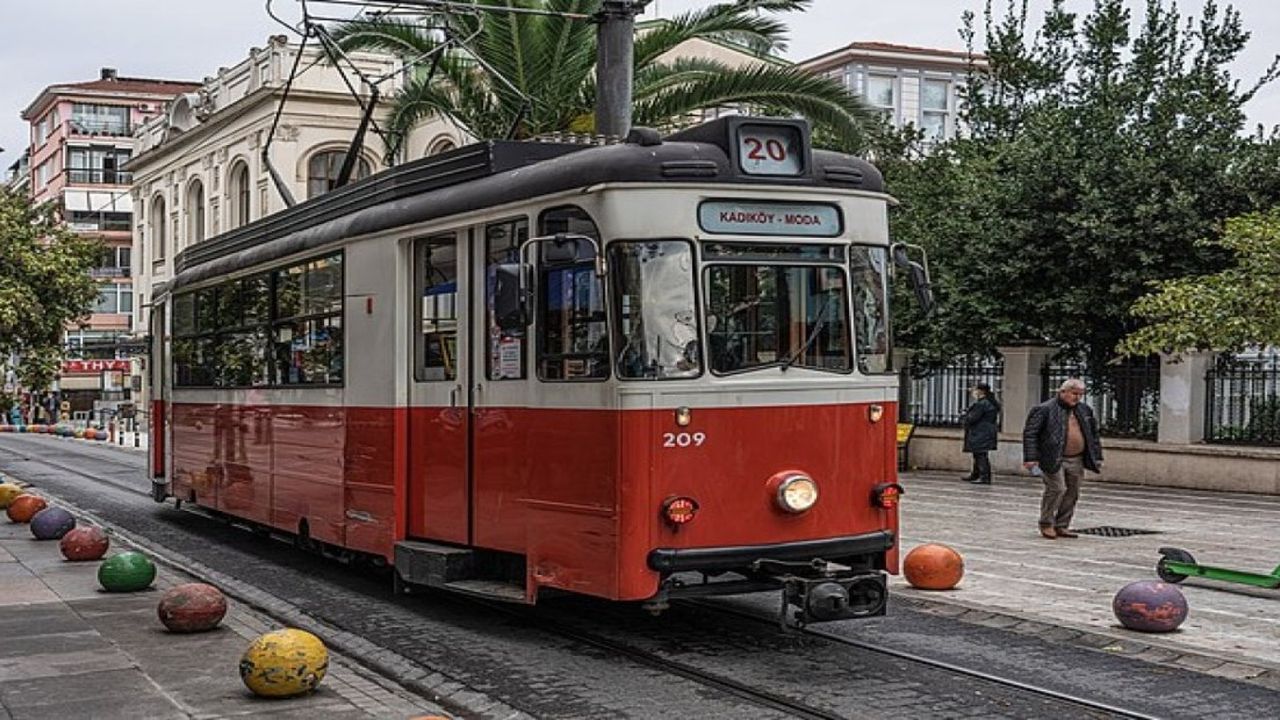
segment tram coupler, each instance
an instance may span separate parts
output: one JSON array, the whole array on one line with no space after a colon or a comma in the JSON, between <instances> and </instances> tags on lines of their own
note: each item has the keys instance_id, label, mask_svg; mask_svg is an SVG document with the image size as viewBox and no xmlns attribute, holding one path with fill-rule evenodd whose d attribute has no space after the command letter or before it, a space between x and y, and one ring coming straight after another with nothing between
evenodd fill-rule
<instances>
[{"instance_id":1,"label":"tram coupler","mask_svg":"<svg viewBox=\"0 0 1280 720\"><path fill-rule=\"evenodd\" d=\"M883 572L856 572L850 567L832 562L816 559L807 563L763 560L753 562L753 569L758 572L771 575L782 584L778 621L783 629L798 628L810 623L878 616L885 614L887 602L887 583Z\"/></svg>"}]
</instances>

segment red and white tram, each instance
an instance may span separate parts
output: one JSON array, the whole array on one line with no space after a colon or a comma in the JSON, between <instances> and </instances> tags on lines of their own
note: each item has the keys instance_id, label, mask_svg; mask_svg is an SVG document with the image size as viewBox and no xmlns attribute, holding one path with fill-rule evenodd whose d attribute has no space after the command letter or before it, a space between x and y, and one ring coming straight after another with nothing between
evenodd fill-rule
<instances>
[{"instance_id":1,"label":"red and white tram","mask_svg":"<svg viewBox=\"0 0 1280 720\"><path fill-rule=\"evenodd\" d=\"M386 558L400 581L531 602L546 588L661 606L670 597L778 588L800 621L882 614L886 572L897 572L896 377L889 371L887 279L893 262L921 272L889 243L881 175L865 160L811 148L803 121L734 117L666 137L639 128L617 146L487 142L398 167L187 249L152 307L155 499L176 498L325 545Z\"/></svg>"}]
</instances>

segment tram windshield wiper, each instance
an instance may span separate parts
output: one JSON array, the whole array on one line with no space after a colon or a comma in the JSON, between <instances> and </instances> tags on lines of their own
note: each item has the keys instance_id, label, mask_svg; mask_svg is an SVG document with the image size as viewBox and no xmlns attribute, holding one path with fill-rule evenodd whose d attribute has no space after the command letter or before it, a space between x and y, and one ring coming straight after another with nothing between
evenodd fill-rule
<instances>
[{"instance_id":1,"label":"tram windshield wiper","mask_svg":"<svg viewBox=\"0 0 1280 720\"><path fill-rule=\"evenodd\" d=\"M828 325L827 316L829 308L834 304L829 298L819 312L815 319L814 326L805 340L799 347L780 363L779 367L784 372L790 367L814 344L820 333Z\"/></svg>"}]
</instances>

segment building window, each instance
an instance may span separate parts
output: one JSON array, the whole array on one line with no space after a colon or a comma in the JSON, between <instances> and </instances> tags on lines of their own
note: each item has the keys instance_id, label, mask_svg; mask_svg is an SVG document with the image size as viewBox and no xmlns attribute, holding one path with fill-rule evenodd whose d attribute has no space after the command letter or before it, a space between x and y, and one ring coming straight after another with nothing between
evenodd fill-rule
<instances>
[{"instance_id":1,"label":"building window","mask_svg":"<svg viewBox=\"0 0 1280 720\"><path fill-rule=\"evenodd\" d=\"M132 248L127 246L110 246L103 249L102 257L98 266L90 269L90 274L95 277L130 277L132 262L131 263Z\"/></svg>"},{"instance_id":2,"label":"building window","mask_svg":"<svg viewBox=\"0 0 1280 720\"><path fill-rule=\"evenodd\" d=\"M228 183L230 219L229 224L231 228L241 227L248 224L250 220L250 195L251 191L248 164L242 161L233 166Z\"/></svg>"},{"instance_id":3,"label":"building window","mask_svg":"<svg viewBox=\"0 0 1280 720\"><path fill-rule=\"evenodd\" d=\"M160 261L165 258L166 232L166 204L162 195L157 194L151 202L149 221L151 228L151 233L153 253L152 252L153 261Z\"/></svg>"},{"instance_id":4,"label":"building window","mask_svg":"<svg viewBox=\"0 0 1280 720\"><path fill-rule=\"evenodd\" d=\"M932 79L926 79L922 81L921 92L921 127L925 134L924 139L928 142L940 142L948 138L949 112L949 100L951 88L951 84L948 80Z\"/></svg>"},{"instance_id":5,"label":"building window","mask_svg":"<svg viewBox=\"0 0 1280 720\"><path fill-rule=\"evenodd\" d=\"M80 232L129 232L132 228L132 214L128 212L107 212L71 210L66 216L70 229Z\"/></svg>"},{"instance_id":6,"label":"building window","mask_svg":"<svg viewBox=\"0 0 1280 720\"><path fill-rule=\"evenodd\" d=\"M68 182L79 184L94 184L127 185L132 183L132 174L118 170L132 157L129 149L109 147L73 147L68 150Z\"/></svg>"},{"instance_id":7,"label":"building window","mask_svg":"<svg viewBox=\"0 0 1280 720\"><path fill-rule=\"evenodd\" d=\"M307 182L308 198L316 197L335 189L340 170L347 153L341 149L316 153L308 162L308 177ZM357 180L367 177L371 174L370 165L364 158L360 158L357 163L352 178Z\"/></svg>"},{"instance_id":8,"label":"building window","mask_svg":"<svg viewBox=\"0 0 1280 720\"><path fill-rule=\"evenodd\" d=\"M133 307L133 288L131 284L104 283L100 286L98 298L93 308L93 313L104 314L116 314L131 315Z\"/></svg>"},{"instance_id":9,"label":"building window","mask_svg":"<svg viewBox=\"0 0 1280 720\"><path fill-rule=\"evenodd\" d=\"M889 123L896 124L897 118L897 109L896 78L892 76L868 74L865 80L865 87L864 98L866 102L881 112Z\"/></svg>"},{"instance_id":10,"label":"building window","mask_svg":"<svg viewBox=\"0 0 1280 720\"><path fill-rule=\"evenodd\" d=\"M424 157L428 157L444 153L456 149L456 145L450 138L443 138L437 140L428 147Z\"/></svg>"},{"instance_id":11,"label":"building window","mask_svg":"<svg viewBox=\"0 0 1280 720\"><path fill-rule=\"evenodd\" d=\"M70 123L73 131L82 134L96 134L121 136L130 134L129 111L128 106L117 106L80 103L74 103Z\"/></svg>"},{"instance_id":12,"label":"building window","mask_svg":"<svg viewBox=\"0 0 1280 720\"><path fill-rule=\"evenodd\" d=\"M197 243L203 241L205 237L205 201L202 181L194 180L189 187L187 198L188 226L188 243Z\"/></svg>"}]
</instances>

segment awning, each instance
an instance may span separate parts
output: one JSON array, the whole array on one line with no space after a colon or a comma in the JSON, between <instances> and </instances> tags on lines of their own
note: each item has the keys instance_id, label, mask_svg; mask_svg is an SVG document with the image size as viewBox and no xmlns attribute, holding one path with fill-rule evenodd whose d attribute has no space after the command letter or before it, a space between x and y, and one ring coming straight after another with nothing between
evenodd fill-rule
<instances>
[{"instance_id":1,"label":"awning","mask_svg":"<svg viewBox=\"0 0 1280 720\"><path fill-rule=\"evenodd\" d=\"M64 208L69 211L96 212L111 212L132 213L132 199L129 191L94 191L69 189L64 191Z\"/></svg>"}]
</instances>

